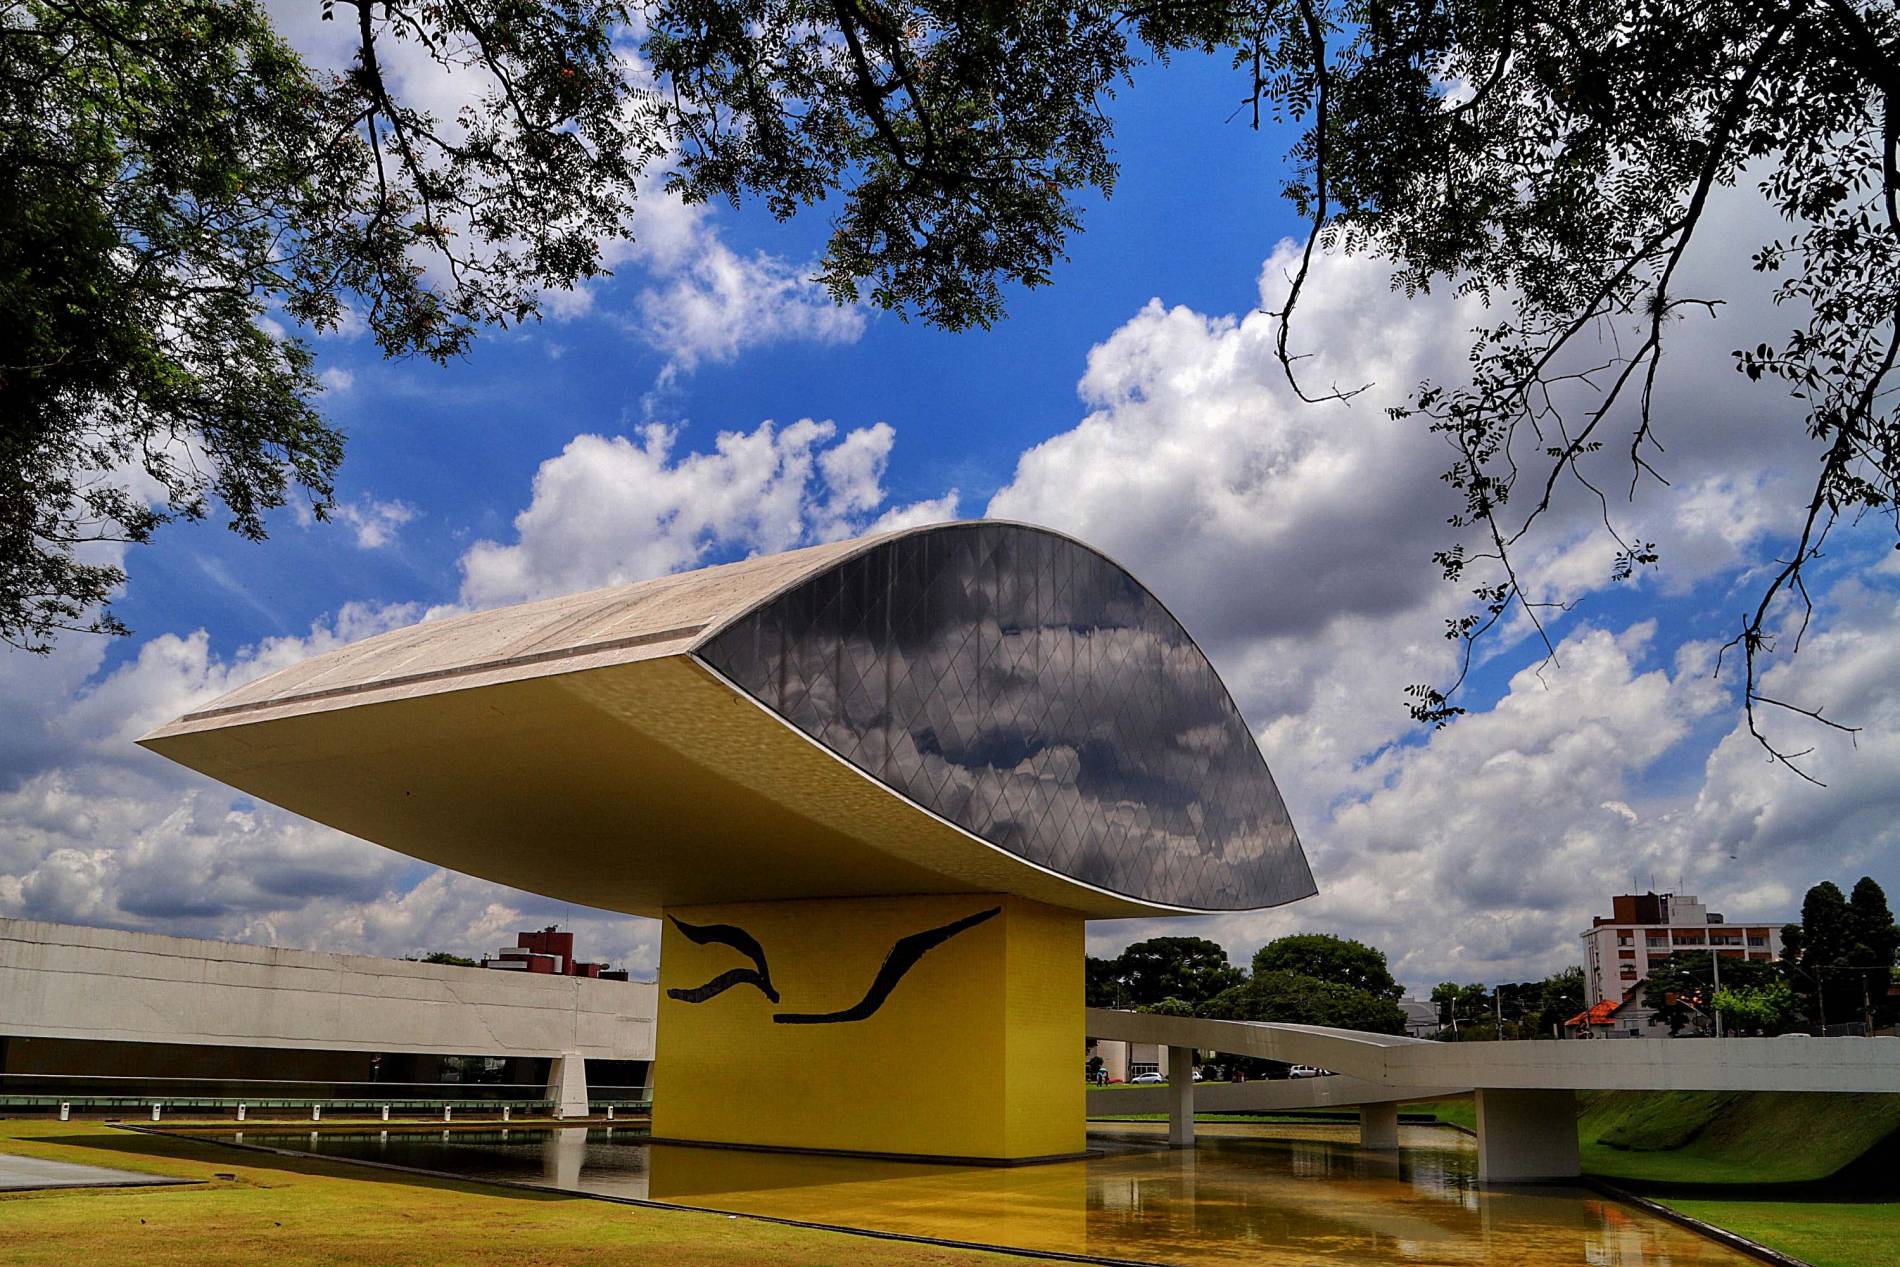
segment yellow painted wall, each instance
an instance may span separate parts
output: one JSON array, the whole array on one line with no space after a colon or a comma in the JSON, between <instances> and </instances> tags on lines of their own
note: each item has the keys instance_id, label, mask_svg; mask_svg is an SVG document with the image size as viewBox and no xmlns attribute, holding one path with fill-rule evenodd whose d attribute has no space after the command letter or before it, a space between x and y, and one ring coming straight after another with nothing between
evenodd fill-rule
<instances>
[{"instance_id":1,"label":"yellow painted wall","mask_svg":"<svg viewBox=\"0 0 1900 1267\"><path fill-rule=\"evenodd\" d=\"M697 945L663 922L654 1119L656 1137L708 1142L953 1157L1017 1158L1072 1154L1083 1149L1083 918L1023 899L990 895L834 899L702 906L668 911L689 924L733 924L748 931L763 947L780 1002L774 1005L755 987L741 984L703 1003L685 1003L666 992L700 985L749 960L727 945ZM994 906L1002 913L929 950L874 1015L860 1021L802 1025L775 1023L774 1013L835 1011L859 1002L897 940Z\"/></svg>"}]
</instances>

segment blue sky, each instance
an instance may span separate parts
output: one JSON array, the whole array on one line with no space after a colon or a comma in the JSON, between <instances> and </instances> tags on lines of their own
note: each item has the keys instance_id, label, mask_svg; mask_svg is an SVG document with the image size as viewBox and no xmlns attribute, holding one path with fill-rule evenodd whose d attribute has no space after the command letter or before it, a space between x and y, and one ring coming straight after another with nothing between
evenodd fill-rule
<instances>
[{"instance_id":1,"label":"blue sky","mask_svg":"<svg viewBox=\"0 0 1900 1267\"><path fill-rule=\"evenodd\" d=\"M1093 927L1095 951L1164 930L1217 936L1238 959L1278 932L1337 930L1387 948L1406 982L1526 978L1578 961L1577 932L1629 885L1686 886L1738 918L1790 918L1809 883L1872 873L1893 887L1900 818L1900 567L1873 527L1843 533L1817 577L1821 616L1800 660L1773 668L1775 687L1863 726L1856 743L1777 720L1777 737L1814 752L1825 792L1770 767L1739 726L1731 676L1711 678L1712 660L1783 541L1807 448L1790 404L1731 371L1727 351L1783 321L1731 263L1770 225L1745 190L1721 205L1691 273L1732 301L1719 320L1681 323L1659 400L1673 488L1647 490L1626 520L1665 547L1664 569L1627 586L1608 583L1609 547L1581 504L1562 502L1528 556L1535 583L1578 604L1552 625L1556 664L1520 625L1491 643L1463 701L1473 714L1433 735L1404 718L1403 685L1445 676L1451 651L1438 635L1459 594L1435 579L1428 555L1448 540L1443 443L1382 413L1423 376L1456 373L1478 311L1468 299L1392 295L1375 261L1323 258L1295 335L1317 375L1378 385L1353 407L1298 405L1269 357L1274 304L1300 227L1277 196L1289 134L1228 120L1242 85L1224 65L1185 59L1123 93L1114 107L1122 172L1113 200L1093 205L1051 287L1011 296L1011 316L992 330L952 335L863 310L836 310L806 282L826 231L823 212L783 226L755 213L643 203L644 244L547 322L487 337L454 366L384 362L360 335L318 339L327 413L350 433L336 523L283 511L267 545L246 544L217 523L172 526L127 558L123 641L69 640L51 660L0 656L0 682L19 719L0 740L0 913L380 953L489 949L539 920L575 921L587 952L651 971L658 944L647 922L580 910L438 871L248 802L131 747L131 737L250 676L428 613L626 580L863 529L889 515L1004 514L1070 530L1121 558L1183 617L1235 691L1293 808L1323 893L1286 911Z\"/></svg>"},{"instance_id":2,"label":"blue sky","mask_svg":"<svg viewBox=\"0 0 1900 1267\"><path fill-rule=\"evenodd\" d=\"M1020 449L1071 427L1079 415L1074 383L1091 345L1150 298L1219 314L1254 303L1263 244L1299 230L1289 208L1271 193L1283 176L1284 138L1229 121L1238 84L1222 65L1187 58L1167 74L1144 77L1119 100L1117 144L1125 168L1112 200L1092 199L1056 285L1014 293L1009 317L991 330L952 334L887 315L867 315L862 339L827 345L791 341L757 347L731 363L703 363L655 400L653 389L669 358L611 317L647 280L633 267L597 289L597 319L546 323L487 338L451 368L381 361L367 340L319 340L320 369L350 373L351 389L332 393L326 412L350 434L339 498L401 499L425 513L404 531L402 551L350 557L322 529L303 531L284 513L269 551L251 550L212 523L169 530L167 549L133 557L122 613L141 633L207 627L221 651L272 633L296 632L344 598L445 601L456 591L455 561L467 539L504 532L539 464L579 431L619 432L651 419L680 424L682 447L706 448L719 430L812 416L850 427L887 419L902 432L886 482L896 500L922 499L956 486L976 508L1009 479ZM820 254L827 231L825 212L782 224L767 215L720 210L716 230L736 253L763 252L802 264Z\"/></svg>"}]
</instances>

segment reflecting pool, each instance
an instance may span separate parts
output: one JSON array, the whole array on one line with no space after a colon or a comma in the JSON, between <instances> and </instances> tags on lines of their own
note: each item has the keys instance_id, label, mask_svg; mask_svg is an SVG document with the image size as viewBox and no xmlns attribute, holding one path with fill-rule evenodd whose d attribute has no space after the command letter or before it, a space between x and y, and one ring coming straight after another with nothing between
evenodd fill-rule
<instances>
[{"instance_id":1,"label":"reflecting pool","mask_svg":"<svg viewBox=\"0 0 1900 1267\"><path fill-rule=\"evenodd\" d=\"M1196 1150L1168 1150L1164 1124L1132 1124L1089 1136L1099 1155L1084 1161L1017 1168L943 1166L649 1144L636 1128L311 1133L274 1128L225 1136L241 1142L605 1195L990 1245L1172 1264L1508 1264L1512 1267L1646 1267L1665 1264L1751 1264L1753 1260L1654 1216L1579 1188L1480 1189L1471 1140L1443 1128L1405 1127L1397 1155L1360 1151L1355 1126L1202 1126Z\"/></svg>"}]
</instances>

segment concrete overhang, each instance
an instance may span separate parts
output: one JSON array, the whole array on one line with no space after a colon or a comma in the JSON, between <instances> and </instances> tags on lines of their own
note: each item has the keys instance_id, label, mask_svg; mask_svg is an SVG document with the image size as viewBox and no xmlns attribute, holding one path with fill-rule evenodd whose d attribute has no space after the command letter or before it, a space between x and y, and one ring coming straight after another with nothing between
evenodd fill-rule
<instances>
[{"instance_id":1,"label":"concrete overhang","mask_svg":"<svg viewBox=\"0 0 1900 1267\"><path fill-rule=\"evenodd\" d=\"M1011 893L1096 917L1189 913L1206 908L1104 887L996 844L892 788L724 676L704 648L735 622L881 544L942 526L805 549L647 582L415 625L345 647L248 684L140 739L141 745L265 801L419 859L553 897L633 914L715 902L959 892ZM1292 852L1294 883L1278 901L1311 893L1311 880L1289 823L1273 845ZM1249 734L1244 737L1283 824L1285 815Z\"/></svg>"}]
</instances>

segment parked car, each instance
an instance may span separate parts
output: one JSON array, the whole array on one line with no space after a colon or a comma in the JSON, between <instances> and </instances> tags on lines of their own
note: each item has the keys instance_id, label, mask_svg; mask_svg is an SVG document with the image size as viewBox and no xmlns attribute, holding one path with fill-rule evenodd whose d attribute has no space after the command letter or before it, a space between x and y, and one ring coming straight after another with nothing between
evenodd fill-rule
<instances>
[{"instance_id":1,"label":"parked car","mask_svg":"<svg viewBox=\"0 0 1900 1267\"><path fill-rule=\"evenodd\" d=\"M1168 1081L1164 1075L1158 1072L1145 1072L1130 1079L1130 1083L1136 1085L1162 1084Z\"/></svg>"},{"instance_id":2,"label":"parked car","mask_svg":"<svg viewBox=\"0 0 1900 1267\"><path fill-rule=\"evenodd\" d=\"M1296 1064L1291 1067L1288 1077L1296 1079L1322 1076L1326 1071L1314 1066L1306 1064Z\"/></svg>"}]
</instances>

